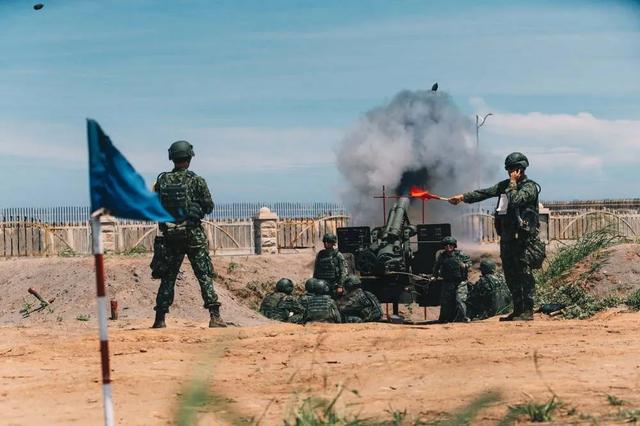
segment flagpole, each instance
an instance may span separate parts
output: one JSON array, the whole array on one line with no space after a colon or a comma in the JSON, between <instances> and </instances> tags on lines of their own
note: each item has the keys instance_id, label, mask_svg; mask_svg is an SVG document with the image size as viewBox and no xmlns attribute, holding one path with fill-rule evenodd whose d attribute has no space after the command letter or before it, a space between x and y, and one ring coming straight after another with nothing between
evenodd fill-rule
<instances>
[{"instance_id":1,"label":"flagpole","mask_svg":"<svg viewBox=\"0 0 640 426\"><path fill-rule=\"evenodd\" d=\"M99 330L101 362L104 417L104 422L105 426L114 426L114 417L111 386L107 320L107 306L104 273L104 265L100 218L106 212L102 208L91 213L92 245L92 250L95 260L97 299L97 303Z\"/></svg>"}]
</instances>

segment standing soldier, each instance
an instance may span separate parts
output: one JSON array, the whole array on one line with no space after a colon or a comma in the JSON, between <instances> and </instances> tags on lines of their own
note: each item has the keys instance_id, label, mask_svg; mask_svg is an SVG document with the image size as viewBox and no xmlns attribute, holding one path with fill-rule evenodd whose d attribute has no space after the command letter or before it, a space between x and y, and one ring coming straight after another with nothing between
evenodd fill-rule
<instances>
[{"instance_id":1,"label":"standing soldier","mask_svg":"<svg viewBox=\"0 0 640 426\"><path fill-rule=\"evenodd\" d=\"M331 296L335 299L341 295L343 283L348 274L346 262L343 255L335 247L337 240L337 236L331 233L326 233L323 237L324 249L319 252L315 260L313 277L324 280L328 284Z\"/></svg>"},{"instance_id":2,"label":"standing soldier","mask_svg":"<svg viewBox=\"0 0 640 426\"><path fill-rule=\"evenodd\" d=\"M466 306L469 318L474 319L485 319L496 315L500 315L508 312L512 303L510 293L502 276L495 274L496 265L491 259L483 259L480 263L480 270L482 275L476 283L469 286L469 292Z\"/></svg>"},{"instance_id":3,"label":"standing soldier","mask_svg":"<svg viewBox=\"0 0 640 426\"><path fill-rule=\"evenodd\" d=\"M468 269L471 265L471 261L468 255L457 249L457 240L450 236L442 238L443 249L436 254L436 260L433 273L436 278L441 278L443 282L440 301L440 309L439 322L443 323L452 322L469 322L466 311L467 286L466 281L468 273Z\"/></svg>"},{"instance_id":4,"label":"standing soldier","mask_svg":"<svg viewBox=\"0 0 640 426\"><path fill-rule=\"evenodd\" d=\"M359 277L355 275L350 275L344 280L345 294L337 303L343 322L348 323L353 323L379 321L382 317L382 309L375 295L361 288L361 281Z\"/></svg>"},{"instance_id":5,"label":"standing soldier","mask_svg":"<svg viewBox=\"0 0 640 426\"><path fill-rule=\"evenodd\" d=\"M276 284L276 291L266 296L263 300L259 309L260 313L268 318L284 322L299 323L303 322L304 309L300 304L296 298L292 296L294 285L290 279L286 278L282 278Z\"/></svg>"},{"instance_id":6,"label":"standing soldier","mask_svg":"<svg viewBox=\"0 0 640 426\"><path fill-rule=\"evenodd\" d=\"M214 204L205 180L188 169L191 159L194 155L193 147L188 141L176 141L169 148L169 158L174 164L173 171L159 174L153 189L159 193L162 205L175 217L175 221L158 224L166 244L164 260L165 270L161 277L161 281L156 300L154 328L165 328L165 316L173 302L175 282L186 253L200 286L205 308L210 312L209 327L227 327L220 315L220 304L213 287L214 268L209 254L208 241L200 222L205 215L212 212Z\"/></svg>"},{"instance_id":7,"label":"standing soldier","mask_svg":"<svg viewBox=\"0 0 640 426\"><path fill-rule=\"evenodd\" d=\"M508 155L505 160L505 165L509 178L498 183L490 188L480 189L451 197L450 202L455 205L461 202L473 203L494 197L499 197L495 218L496 231L500 237L500 255L507 285L512 295L514 311L500 321L510 321L517 320L524 321L533 320L535 285L532 268L540 267L544 258L544 247L538 238L539 224L538 199L541 187L526 176L525 171L529 164L527 157L518 151Z\"/></svg>"}]
</instances>

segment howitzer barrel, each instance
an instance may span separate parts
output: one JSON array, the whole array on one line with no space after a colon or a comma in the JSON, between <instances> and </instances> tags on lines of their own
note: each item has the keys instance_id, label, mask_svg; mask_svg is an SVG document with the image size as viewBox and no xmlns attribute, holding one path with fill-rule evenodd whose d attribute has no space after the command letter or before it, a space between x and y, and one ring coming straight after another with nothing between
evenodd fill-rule
<instances>
[{"instance_id":1,"label":"howitzer barrel","mask_svg":"<svg viewBox=\"0 0 640 426\"><path fill-rule=\"evenodd\" d=\"M402 227L409 208L410 203L410 199L407 197L400 197L397 202L394 206L389 213L388 220L384 232L384 238L394 237L396 238L400 236L402 231Z\"/></svg>"}]
</instances>

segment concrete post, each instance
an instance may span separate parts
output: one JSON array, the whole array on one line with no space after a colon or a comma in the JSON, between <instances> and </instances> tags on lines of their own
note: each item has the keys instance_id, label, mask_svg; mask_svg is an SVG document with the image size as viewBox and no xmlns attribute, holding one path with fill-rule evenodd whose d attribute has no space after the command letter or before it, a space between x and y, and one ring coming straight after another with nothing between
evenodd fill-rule
<instances>
[{"instance_id":1,"label":"concrete post","mask_svg":"<svg viewBox=\"0 0 640 426\"><path fill-rule=\"evenodd\" d=\"M254 225L254 233L256 254L278 254L278 215L266 207L262 207L253 219Z\"/></svg>"},{"instance_id":2,"label":"concrete post","mask_svg":"<svg viewBox=\"0 0 640 426\"><path fill-rule=\"evenodd\" d=\"M103 249L105 253L108 252L115 253L117 250L117 238L116 231L117 225L115 217L104 215L100 216L101 232L100 231L103 245Z\"/></svg>"}]
</instances>

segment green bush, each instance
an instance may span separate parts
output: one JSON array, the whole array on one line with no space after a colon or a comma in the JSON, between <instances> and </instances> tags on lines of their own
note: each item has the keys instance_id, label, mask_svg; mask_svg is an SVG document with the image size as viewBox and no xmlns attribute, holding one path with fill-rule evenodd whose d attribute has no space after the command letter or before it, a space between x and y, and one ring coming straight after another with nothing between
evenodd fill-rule
<instances>
[{"instance_id":1,"label":"green bush","mask_svg":"<svg viewBox=\"0 0 640 426\"><path fill-rule=\"evenodd\" d=\"M633 293L629 296L625 302L631 309L638 311L640 310L640 289L639 289Z\"/></svg>"},{"instance_id":2,"label":"green bush","mask_svg":"<svg viewBox=\"0 0 640 426\"><path fill-rule=\"evenodd\" d=\"M600 269L609 254L606 249L623 241L610 228L604 228L586 234L574 243L561 248L549 259L546 268L536 274L536 283L539 304L552 303L559 303L567 306L564 310L564 317L582 319L587 318L602 310L619 305L621 301L618 297L612 296L599 299L588 293L582 286L589 280L593 273ZM589 269L573 281L566 282L568 275L575 266L590 256L592 263Z\"/></svg>"}]
</instances>

